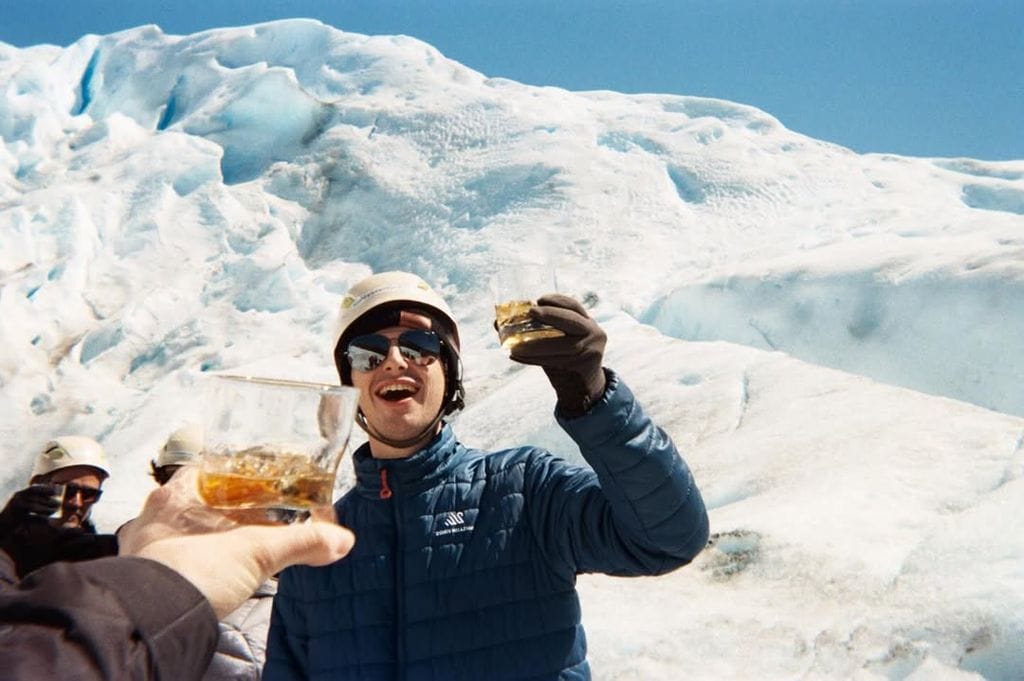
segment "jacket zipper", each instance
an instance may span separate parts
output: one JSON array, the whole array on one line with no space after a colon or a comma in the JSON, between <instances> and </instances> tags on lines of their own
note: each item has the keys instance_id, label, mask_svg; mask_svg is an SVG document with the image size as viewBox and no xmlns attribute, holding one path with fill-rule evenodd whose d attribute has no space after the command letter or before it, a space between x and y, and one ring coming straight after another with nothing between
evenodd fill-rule
<instances>
[{"instance_id":1,"label":"jacket zipper","mask_svg":"<svg viewBox=\"0 0 1024 681\"><path fill-rule=\"evenodd\" d=\"M396 681L401 681L405 680L404 647L405 634L404 591L404 536L401 509L397 499L392 504L392 510L395 527L395 550L394 563L395 577L394 581L395 591L395 609ZM387 468L382 467L380 471L381 483L381 490L379 495L382 500L389 500L395 495L388 479Z\"/></svg>"}]
</instances>

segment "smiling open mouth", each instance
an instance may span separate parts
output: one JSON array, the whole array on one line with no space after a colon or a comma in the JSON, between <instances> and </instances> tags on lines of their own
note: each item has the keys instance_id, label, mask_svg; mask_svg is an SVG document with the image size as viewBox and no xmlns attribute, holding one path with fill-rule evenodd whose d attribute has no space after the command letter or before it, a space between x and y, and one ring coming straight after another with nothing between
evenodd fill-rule
<instances>
[{"instance_id":1,"label":"smiling open mouth","mask_svg":"<svg viewBox=\"0 0 1024 681\"><path fill-rule=\"evenodd\" d=\"M377 396L387 401L398 401L413 396L418 392L419 388L415 385L404 383L392 383L383 386L376 391Z\"/></svg>"}]
</instances>

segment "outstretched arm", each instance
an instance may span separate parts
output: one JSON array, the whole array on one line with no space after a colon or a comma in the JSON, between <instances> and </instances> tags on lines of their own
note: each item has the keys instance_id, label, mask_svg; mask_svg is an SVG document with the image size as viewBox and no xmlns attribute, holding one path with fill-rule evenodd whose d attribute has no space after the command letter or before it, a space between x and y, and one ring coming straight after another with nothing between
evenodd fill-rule
<instances>
[{"instance_id":1,"label":"outstretched arm","mask_svg":"<svg viewBox=\"0 0 1024 681\"><path fill-rule=\"evenodd\" d=\"M513 348L512 360L543 367L558 397L555 417L579 446L592 471L546 457L535 459L531 500L535 532L546 539L546 551L561 568L575 572L601 571L616 574L657 574L687 564L705 547L709 530L705 506L691 474L668 435L651 421L627 387L611 372L601 368L606 335L578 301L563 295L543 296L531 310L531 318L563 331L563 337L530 341Z\"/></svg>"},{"instance_id":2,"label":"outstretched arm","mask_svg":"<svg viewBox=\"0 0 1024 681\"><path fill-rule=\"evenodd\" d=\"M571 465L549 456L538 456L532 467L529 500L531 521L548 557L561 570L572 573L601 572L618 575L647 575L664 573L690 563L706 545L710 528L704 502L688 468L668 436L649 419L626 386L610 371L606 394L586 415L575 419L558 418L561 425L576 442L592 469Z\"/></svg>"},{"instance_id":3,"label":"outstretched arm","mask_svg":"<svg viewBox=\"0 0 1024 681\"><path fill-rule=\"evenodd\" d=\"M209 603L197 589L168 567L147 559L114 557L76 563L58 562L37 570L9 590L0 593L0 665L4 678L20 681L67 678L115 681L122 679L198 679L206 669L217 638L217 622Z\"/></svg>"}]
</instances>

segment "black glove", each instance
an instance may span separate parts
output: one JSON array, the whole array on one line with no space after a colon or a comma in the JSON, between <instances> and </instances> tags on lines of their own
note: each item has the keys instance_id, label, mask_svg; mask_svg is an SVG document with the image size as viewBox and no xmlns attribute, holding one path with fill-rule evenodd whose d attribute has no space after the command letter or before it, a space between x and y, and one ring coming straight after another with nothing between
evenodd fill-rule
<instances>
[{"instance_id":1,"label":"black glove","mask_svg":"<svg viewBox=\"0 0 1024 681\"><path fill-rule=\"evenodd\" d=\"M42 517L48 517L60 508L62 502L54 496L59 490L58 486L47 484L35 484L14 493L2 513L8 520L17 523L22 521L31 516Z\"/></svg>"},{"instance_id":2,"label":"black glove","mask_svg":"<svg viewBox=\"0 0 1024 681\"><path fill-rule=\"evenodd\" d=\"M510 357L519 363L542 366L556 393L559 409L567 418L584 414L604 394L606 379L601 363L607 338L605 333L595 321L589 317L583 306L573 298L558 294L549 294L538 299L537 304L530 309L530 317L534 320L562 331L566 334L561 337L534 340L518 344L511 350Z\"/></svg>"}]
</instances>

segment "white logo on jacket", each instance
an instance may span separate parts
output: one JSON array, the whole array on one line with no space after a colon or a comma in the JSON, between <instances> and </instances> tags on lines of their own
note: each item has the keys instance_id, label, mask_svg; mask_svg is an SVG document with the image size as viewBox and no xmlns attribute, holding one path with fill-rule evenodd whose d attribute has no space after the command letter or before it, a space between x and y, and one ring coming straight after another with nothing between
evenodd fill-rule
<instances>
[{"instance_id":1,"label":"white logo on jacket","mask_svg":"<svg viewBox=\"0 0 1024 681\"><path fill-rule=\"evenodd\" d=\"M444 514L438 524L442 526L435 530L434 535L439 536L448 535L463 532L468 532L473 530L475 526L466 524L465 515L465 511L451 511Z\"/></svg>"}]
</instances>

